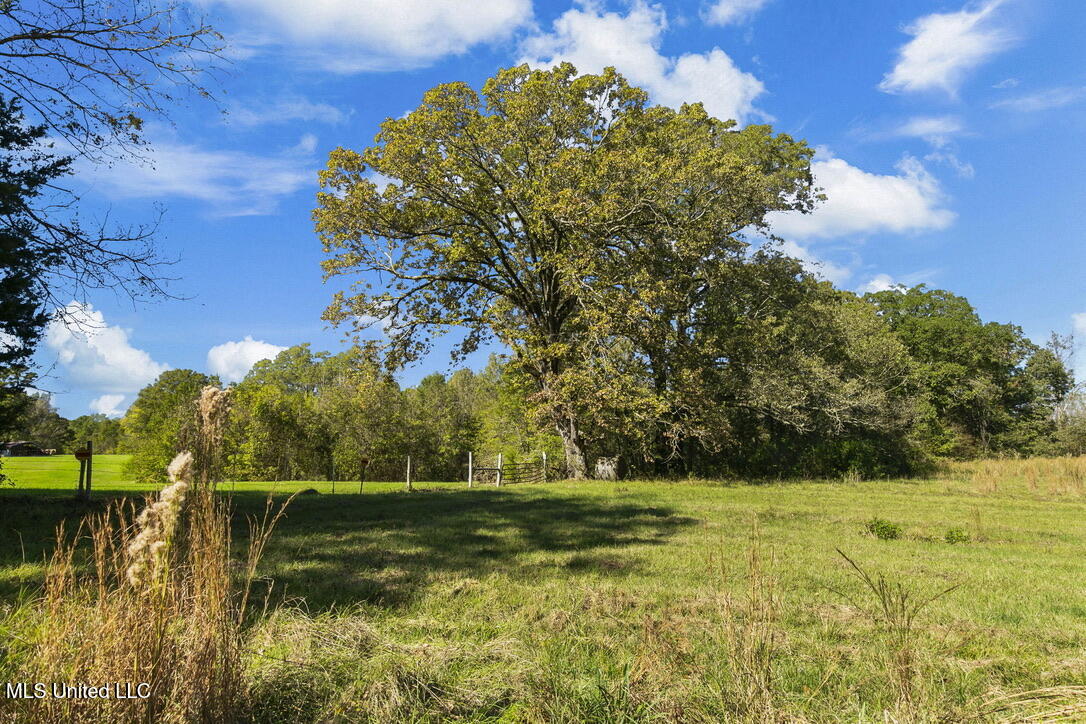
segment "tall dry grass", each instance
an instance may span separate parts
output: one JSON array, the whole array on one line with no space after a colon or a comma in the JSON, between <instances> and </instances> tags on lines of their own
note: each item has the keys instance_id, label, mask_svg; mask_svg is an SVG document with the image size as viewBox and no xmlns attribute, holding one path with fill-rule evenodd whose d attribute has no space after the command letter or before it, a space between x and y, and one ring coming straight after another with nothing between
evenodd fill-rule
<instances>
[{"instance_id":1,"label":"tall dry grass","mask_svg":"<svg viewBox=\"0 0 1086 724\"><path fill-rule=\"evenodd\" d=\"M1015 491L1053 495L1086 495L1086 457L1065 457L1049 458L1019 458L988 459L947 463L943 470L943 475L949 478L971 486L977 493L990 494Z\"/></svg>"},{"instance_id":2,"label":"tall dry grass","mask_svg":"<svg viewBox=\"0 0 1086 724\"><path fill-rule=\"evenodd\" d=\"M866 611L886 634L887 669L890 684L896 695L898 713L912 721L920 711L930 707L930 702L920 703L917 681L919 673L919 647L917 625L919 617L932 603L959 588L959 584L925 595L912 590L900 581L890 581L882 572L870 573L838 548L838 553L846 562L852 575L863 584L870 601L868 605L841 593L857 609Z\"/></svg>"},{"instance_id":3,"label":"tall dry grass","mask_svg":"<svg viewBox=\"0 0 1086 724\"><path fill-rule=\"evenodd\" d=\"M772 572L773 554L764 550L756 518L753 523L747 554L747 571L744 595L740 597L722 596L719 611L723 634L723 648L727 655L730 684L724 694L727 706L745 721L768 724L781 720L777 702L779 698L774 679L774 668L780 656L783 633L779 624L782 604L776 579Z\"/></svg>"},{"instance_id":4,"label":"tall dry grass","mask_svg":"<svg viewBox=\"0 0 1086 724\"><path fill-rule=\"evenodd\" d=\"M248 702L243 645L243 620L258 560L283 508L272 511L270 499L263 520L251 522L252 534L239 581L232 573L229 505L214 494L215 451L229 407L227 393L208 386L198 402L197 449L209 457L202 461L185 451L169 466L170 483L138 513L130 502L118 502L84 520L73 537L60 530L41 596L19 608L17 629L22 633L7 654L8 680L119 686L133 697L88 698L53 697L0 700L4 718L11 721L60 722L228 722L245 718Z\"/></svg>"}]
</instances>

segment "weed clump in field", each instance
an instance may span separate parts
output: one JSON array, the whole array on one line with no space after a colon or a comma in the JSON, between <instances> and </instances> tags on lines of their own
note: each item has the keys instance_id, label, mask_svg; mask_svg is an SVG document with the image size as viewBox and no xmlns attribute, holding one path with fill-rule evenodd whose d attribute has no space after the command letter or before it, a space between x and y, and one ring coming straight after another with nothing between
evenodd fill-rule
<instances>
[{"instance_id":1,"label":"weed clump in field","mask_svg":"<svg viewBox=\"0 0 1086 724\"><path fill-rule=\"evenodd\" d=\"M846 561L852 573L862 584L871 601L868 606L838 591L859 609L867 611L871 617L886 633L888 673L897 695L897 707L906 720L916 720L920 695L917 682L920 666L918 646L917 619L930 605L958 588L957 584L928 595L921 595L905 586L902 582L889 580L881 573L871 574L838 548L837 553Z\"/></svg>"},{"instance_id":2,"label":"weed clump in field","mask_svg":"<svg viewBox=\"0 0 1086 724\"><path fill-rule=\"evenodd\" d=\"M968 543L971 539L970 535L963 528L955 527L947 530L944 536L944 541L949 544Z\"/></svg>"},{"instance_id":3,"label":"weed clump in field","mask_svg":"<svg viewBox=\"0 0 1086 724\"><path fill-rule=\"evenodd\" d=\"M900 538L902 532L900 526L892 522L876 517L868 521L865 526L866 531L871 535L881 540L892 540Z\"/></svg>"}]
</instances>

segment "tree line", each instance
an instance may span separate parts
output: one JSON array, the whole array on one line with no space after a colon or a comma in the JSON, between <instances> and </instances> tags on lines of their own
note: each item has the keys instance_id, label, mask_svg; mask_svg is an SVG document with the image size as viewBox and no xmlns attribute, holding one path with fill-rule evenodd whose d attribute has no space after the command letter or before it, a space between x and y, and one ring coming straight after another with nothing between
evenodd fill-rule
<instances>
[{"instance_id":1,"label":"tree line","mask_svg":"<svg viewBox=\"0 0 1086 724\"><path fill-rule=\"evenodd\" d=\"M654 457L650 434L658 434L661 421L647 416L623 431L617 421L634 419L627 410L612 408L605 393L594 400L599 416L614 415L608 430L592 432L608 452L628 475L790 476L893 475L919 472L937 458L1082 454L1086 451L1086 411L1079 405L1067 359L1069 341L1055 338L1043 347L1031 342L1016 325L984 322L964 297L920 285L857 296L796 272L820 306L802 310L804 325L796 324L765 359L766 379L748 379L748 398L781 411L772 419L754 404L691 412L735 432L730 438L707 441L664 458ZM255 365L241 382L232 386L233 411L225 437L224 476L234 480L401 480L407 454L419 479L463 480L469 450L484 459L503 453L505 460L562 459L564 440L554 426L548 404L512 356L493 356L484 370L429 374L413 387L398 384L374 346L355 347L334 355L299 344ZM214 376L184 369L167 371L143 390L120 421L93 414L67 422L54 411L45 395L33 395L20 435L61 450L94 439L96 451L132 453L129 472L140 481L155 482L192 430L194 405L204 384L220 384ZM705 389L719 400L738 391L714 379Z\"/></svg>"}]
</instances>

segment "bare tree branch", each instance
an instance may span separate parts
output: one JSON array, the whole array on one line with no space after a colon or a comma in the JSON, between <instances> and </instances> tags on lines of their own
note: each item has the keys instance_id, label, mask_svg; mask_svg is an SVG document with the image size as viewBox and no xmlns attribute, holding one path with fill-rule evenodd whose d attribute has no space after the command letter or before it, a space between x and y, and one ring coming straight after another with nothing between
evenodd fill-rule
<instances>
[{"instance_id":1,"label":"bare tree branch","mask_svg":"<svg viewBox=\"0 0 1086 724\"><path fill-rule=\"evenodd\" d=\"M140 155L145 142L142 133L147 116L166 117L167 109L187 94L212 97L205 81L212 77L224 47L222 36L185 4L159 0L120 0L110 3L87 0L1 0L0 5L0 87L9 98L18 99L33 123L45 125L51 135L65 138L79 154L95 161Z\"/></svg>"}]
</instances>

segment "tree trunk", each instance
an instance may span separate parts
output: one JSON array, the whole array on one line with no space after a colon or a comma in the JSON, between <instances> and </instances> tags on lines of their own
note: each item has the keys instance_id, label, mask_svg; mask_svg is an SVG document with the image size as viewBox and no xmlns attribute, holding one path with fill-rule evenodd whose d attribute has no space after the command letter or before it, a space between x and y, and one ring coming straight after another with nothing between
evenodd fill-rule
<instances>
[{"instance_id":1,"label":"tree trunk","mask_svg":"<svg viewBox=\"0 0 1086 724\"><path fill-rule=\"evenodd\" d=\"M556 421L556 428L563 441L567 474L570 479L586 479L588 475L588 463L583 441L576 422L571 416L564 416Z\"/></svg>"}]
</instances>

